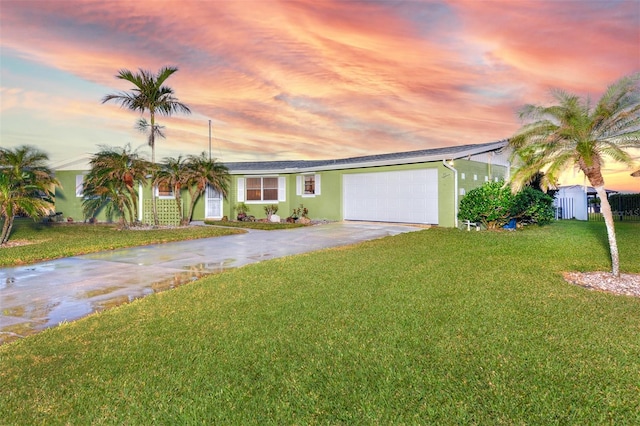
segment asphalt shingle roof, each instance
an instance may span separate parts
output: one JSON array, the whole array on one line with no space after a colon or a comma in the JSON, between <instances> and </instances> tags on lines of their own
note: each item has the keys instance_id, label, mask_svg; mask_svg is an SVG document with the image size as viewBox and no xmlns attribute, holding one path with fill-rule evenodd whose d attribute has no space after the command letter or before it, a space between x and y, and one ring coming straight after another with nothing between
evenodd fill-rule
<instances>
[{"instance_id":1,"label":"asphalt shingle roof","mask_svg":"<svg viewBox=\"0 0 640 426\"><path fill-rule=\"evenodd\" d=\"M347 168L362 166L373 163L396 164L406 164L411 162L434 161L439 161L445 159L455 159L478 153L500 150L506 146L507 141L499 141L482 144L475 144L393 153L354 157L340 159L318 160L267 161L245 162L224 162L231 172L238 171L294 171L302 169L317 169L328 168L337 169L342 167Z\"/></svg>"}]
</instances>

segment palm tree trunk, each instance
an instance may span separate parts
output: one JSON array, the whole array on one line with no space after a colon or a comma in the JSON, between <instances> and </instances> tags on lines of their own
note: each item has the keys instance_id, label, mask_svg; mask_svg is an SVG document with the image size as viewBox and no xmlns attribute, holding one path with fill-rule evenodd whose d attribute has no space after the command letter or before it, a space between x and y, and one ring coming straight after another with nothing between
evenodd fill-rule
<instances>
[{"instance_id":1,"label":"palm tree trunk","mask_svg":"<svg viewBox=\"0 0 640 426\"><path fill-rule=\"evenodd\" d=\"M11 215L6 215L4 219L3 227L2 228L2 232L0 236L0 245L4 244L8 241L10 233L12 228L13 222L13 217L8 217Z\"/></svg>"},{"instance_id":2,"label":"palm tree trunk","mask_svg":"<svg viewBox=\"0 0 640 426\"><path fill-rule=\"evenodd\" d=\"M594 186L595 189L601 202L601 211L605 220L612 263L612 274L618 278L620 274L619 265L619 255L616 238L613 217L610 204L608 200L606 191L604 186Z\"/></svg>"},{"instance_id":3,"label":"palm tree trunk","mask_svg":"<svg viewBox=\"0 0 640 426\"><path fill-rule=\"evenodd\" d=\"M135 189L131 188L130 194L132 205L132 214L131 223L132 225L137 221L138 207L138 203L137 192Z\"/></svg>"},{"instance_id":4,"label":"palm tree trunk","mask_svg":"<svg viewBox=\"0 0 640 426\"><path fill-rule=\"evenodd\" d=\"M152 164L155 165L155 115L153 109L151 112L150 110L151 132L150 139L151 143L152 153ZM155 188L152 184L152 208L154 224L155 226L159 226L158 212L157 214L156 192Z\"/></svg>"},{"instance_id":5,"label":"palm tree trunk","mask_svg":"<svg viewBox=\"0 0 640 426\"><path fill-rule=\"evenodd\" d=\"M185 218L185 225L191 222L195 205L198 199L202 194L202 192L197 190L192 194L190 192L190 203L189 207L188 214ZM206 210L206 205L205 208Z\"/></svg>"},{"instance_id":6,"label":"palm tree trunk","mask_svg":"<svg viewBox=\"0 0 640 426\"><path fill-rule=\"evenodd\" d=\"M180 225L184 225L184 214L182 206L182 200L180 195L179 194L180 189L174 187L174 196L176 203L178 211L179 217L179 221Z\"/></svg>"},{"instance_id":7,"label":"palm tree trunk","mask_svg":"<svg viewBox=\"0 0 640 426\"><path fill-rule=\"evenodd\" d=\"M128 216L129 214L129 222L130 226L133 226L134 224L135 218L134 214L135 208L130 201L126 205Z\"/></svg>"}]
</instances>

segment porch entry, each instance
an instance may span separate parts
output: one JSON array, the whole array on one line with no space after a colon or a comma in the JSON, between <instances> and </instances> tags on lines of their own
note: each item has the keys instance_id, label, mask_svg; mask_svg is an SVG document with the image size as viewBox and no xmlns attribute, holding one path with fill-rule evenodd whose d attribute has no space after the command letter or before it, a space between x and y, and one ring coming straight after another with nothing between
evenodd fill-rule
<instances>
[{"instance_id":1,"label":"porch entry","mask_svg":"<svg viewBox=\"0 0 640 426\"><path fill-rule=\"evenodd\" d=\"M205 199L205 218L209 218L218 219L222 218L223 198L220 192L208 184L206 188Z\"/></svg>"}]
</instances>

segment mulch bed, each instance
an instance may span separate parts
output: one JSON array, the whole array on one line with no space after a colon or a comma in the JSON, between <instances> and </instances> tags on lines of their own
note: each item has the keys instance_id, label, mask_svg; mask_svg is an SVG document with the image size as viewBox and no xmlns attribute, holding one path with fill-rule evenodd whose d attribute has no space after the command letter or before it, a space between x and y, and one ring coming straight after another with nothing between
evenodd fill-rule
<instances>
[{"instance_id":1,"label":"mulch bed","mask_svg":"<svg viewBox=\"0 0 640 426\"><path fill-rule=\"evenodd\" d=\"M640 274L621 274L617 277L610 273L606 272L588 272L584 273L576 272L565 272L563 275L565 280L570 283L594 290L603 291L621 295L640 297Z\"/></svg>"}]
</instances>

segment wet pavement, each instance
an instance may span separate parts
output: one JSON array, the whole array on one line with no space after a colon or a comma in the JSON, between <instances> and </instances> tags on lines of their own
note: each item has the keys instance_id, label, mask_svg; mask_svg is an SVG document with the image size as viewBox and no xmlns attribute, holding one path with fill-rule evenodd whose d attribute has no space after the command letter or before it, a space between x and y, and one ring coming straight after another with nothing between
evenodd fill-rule
<instances>
[{"instance_id":1,"label":"wet pavement","mask_svg":"<svg viewBox=\"0 0 640 426\"><path fill-rule=\"evenodd\" d=\"M366 241L421 229L410 225L354 222L342 222L292 229L268 231L253 231L243 234L114 250L16 267L0 269L0 344L18 339L64 322L72 321L153 293L173 288L206 275L264 260Z\"/></svg>"}]
</instances>

